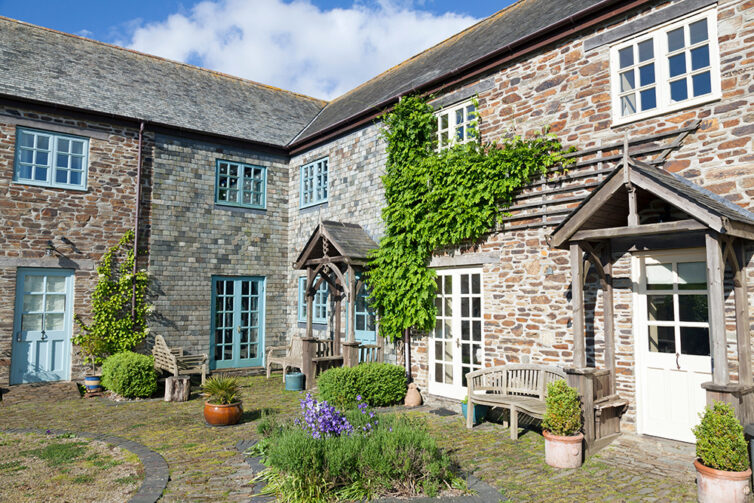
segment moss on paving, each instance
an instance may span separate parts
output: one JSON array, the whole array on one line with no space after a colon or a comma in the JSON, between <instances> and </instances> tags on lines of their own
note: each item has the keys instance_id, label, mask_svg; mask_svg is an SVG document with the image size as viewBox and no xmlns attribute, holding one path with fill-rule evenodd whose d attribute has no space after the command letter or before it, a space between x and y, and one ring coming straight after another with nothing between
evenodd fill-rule
<instances>
[{"instance_id":1,"label":"moss on paving","mask_svg":"<svg viewBox=\"0 0 754 503\"><path fill-rule=\"evenodd\" d=\"M104 433L123 437L139 442L160 453L169 465L171 478L161 501L248 501L251 489L248 468L235 448L237 441L257 438L256 425L263 409L286 415L294 415L298 410L300 393L284 391L279 376L268 381L262 376L243 379L244 418L242 424L226 428L212 428L205 424L202 415L203 402L194 394L188 403L175 403L153 400L113 404L99 399L77 399L53 402L32 401L0 407L0 422L4 427L53 428ZM466 429L460 416L441 417L431 414L411 412L425 416L441 443L453 452L463 468L474 473L514 501L556 502L563 501L694 501L695 489L692 483L641 471L628 471L604 462L599 455L591 458L581 469L560 471L551 468L544 463L544 449L542 436L532 431L522 435L518 442L510 441L507 429L499 425L487 423L471 430Z\"/></svg>"}]
</instances>

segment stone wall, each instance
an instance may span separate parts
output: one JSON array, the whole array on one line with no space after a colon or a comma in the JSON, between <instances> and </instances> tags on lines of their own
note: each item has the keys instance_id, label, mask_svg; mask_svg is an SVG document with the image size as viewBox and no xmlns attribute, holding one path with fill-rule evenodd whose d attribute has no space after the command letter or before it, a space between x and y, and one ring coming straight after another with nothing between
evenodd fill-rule
<instances>
[{"instance_id":1,"label":"stone wall","mask_svg":"<svg viewBox=\"0 0 754 503\"><path fill-rule=\"evenodd\" d=\"M107 249L116 244L126 231L133 228L137 166L138 130L133 127L93 119L43 112L29 106L21 108L7 104L0 107L0 229L0 296L3 300L0 304L0 384L9 384L9 379L14 318L14 305L17 270L22 267L62 268L75 270L73 308L85 321L90 319L90 297L96 283L95 265ZM89 160L87 189L82 191L42 187L13 182L16 130L20 126L89 137ZM73 347L71 379L81 378L84 372L80 353ZM58 252L46 255L47 241L51 241ZM148 185L149 174L147 169L144 176ZM75 325L72 333L79 333ZM63 242L63 238L69 240L71 244Z\"/></svg>"}]
</instances>

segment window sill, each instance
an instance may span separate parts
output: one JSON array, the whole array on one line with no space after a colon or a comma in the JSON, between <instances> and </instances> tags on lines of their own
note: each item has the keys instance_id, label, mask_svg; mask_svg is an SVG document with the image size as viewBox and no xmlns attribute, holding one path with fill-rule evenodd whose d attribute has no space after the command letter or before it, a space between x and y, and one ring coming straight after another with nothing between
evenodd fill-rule
<instances>
[{"instance_id":1,"label":"window sill","mask_svg":"<svg viewBox=\"0 0 754 503\"><path fill-rule=\"evenodd\" d=\"M301 213L305 213L319 210L323 208L328 208L328 200L310 204L304 206L300 206L299 210Z\"/></svg>"},{"instance_id":2,"label":"window sill","mask_svg":"<svg viewBox=\"0 0 754 503\"><path fill-rule=\"evenodd\" d=\"M676 104L663 110L653 110L618 119L614 119L611 127L615 128L647 119L657 117L689 108L697 107L706 104L721 100L721 93L719 93L692 100Z\"/></svg>"},{"instance_id":3,"label":"window sill","mask_svg":"<svg viewBox=\"0 0 754 503\"><path fill-rule=\"evenodd\" d=\"M15 178L12 182L13 185L21 185L32 186L50 189L63 190L73 191L80 192L87 192L89 187L58 185L51 185L51 184L32 181L20 180L15 180Z\"/></svg>"},{"instance_id":4,"label":"window sill","mask_svg":"<svg viewBox=\"0 0 754 503\"><path fill-rule=\"evenodd\" d=\"M242 213L261 214L263 215L267 213L267 209L260 207L248 207L244 206L232 205L221 204L214 202L214 209L219 210Z\"/></svg>"}]
</instances>

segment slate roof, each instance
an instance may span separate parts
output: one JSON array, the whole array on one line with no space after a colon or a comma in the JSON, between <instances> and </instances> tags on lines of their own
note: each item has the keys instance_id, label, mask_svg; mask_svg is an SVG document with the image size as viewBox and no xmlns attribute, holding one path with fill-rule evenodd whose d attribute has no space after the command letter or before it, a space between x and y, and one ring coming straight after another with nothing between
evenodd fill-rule
<instances>
[{"instance_id":1,"label":"slate roof","mask_svg":"<svg viewBox=\"0 0 754 503\"><path fill-rule=\"evenodd\" d=\"M384 102L402 95L467 64L483 58L500 49L598 4L603 0L520 0L520 1L385 72L329 103L315 120L310 123L295 142L300 143L357 114L378 108Z\"/></svg>"},{"instance_id":2,"label":"slate roof","mask_svg":"<svg viewBox=\"0 0 754 503\"><path fill-rule=\"evenodd\" d=\"M299 269L309 259L322 257L322 246L316 243L308 255L307 253L313 242L320 241L325 236L329 242L331 247L327 255L331 257L339 256L360 261L366 260L369 252L379 247L360 225L356 224L333 221L321 221L315 229L300 253L294 265Z\"/></svg>"},{"instance_id":3,"label":"slate roof","mask_svg":"<svg viewBox=\"0 0 754 503\"><path fill-rule=\"evenodd\" d=\"M327 102L246 80L28 24L0 16L0 94L75 108L95 111L127 118L141 119L154 123L285 147L316 115Z\"/></svg>"}]
</instances>

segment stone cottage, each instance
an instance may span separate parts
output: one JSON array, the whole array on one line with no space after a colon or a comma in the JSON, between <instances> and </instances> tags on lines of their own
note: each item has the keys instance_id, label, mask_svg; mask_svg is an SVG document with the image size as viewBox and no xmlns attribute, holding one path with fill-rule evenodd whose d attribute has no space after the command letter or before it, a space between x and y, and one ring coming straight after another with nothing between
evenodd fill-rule
<instances>
[{"instance_id":1,"label":"stone cottage","mask_svg":"<svg viewBox=\"0 0 754 503\"><path fill-rule=\"evenodd\" d=\"M140 255L152 278L156 311L150 330L164 335L169 344L209 355L212 369L262 367L266 348L304 336L385 347L389 358L404 361L405 345L381 342L360 274L366 249L381 238L385 150L377 118L402 96L415 93L431 96L437 115L438 148L469 140L468 127L476 120L484 143L549 127L565 145L577 148L569 171L530 183L519 195L503 225L472 248L439 254L430 261L438 276L438 325L432 334L413 334L410 343L411 374L426 397L463 398L466 372L507 363L545 363L566 367L591 401L587 419L596 430L619 417L622 429L684 441L708 397L734 402L743 422L752 414L750 267L754 237L753 74L754 2L743 0L609 0L571 1L522 0L328 103L252 82L0 17L0 61L6 70L0 77L0 182L3 188L0 266L0 380L6 383L79 378L83 370L71 342L73 311L86 317L96 261L128 229L138 227ZM321 275L324 261L334 275Z\"/></svg>"}]
</instances>

